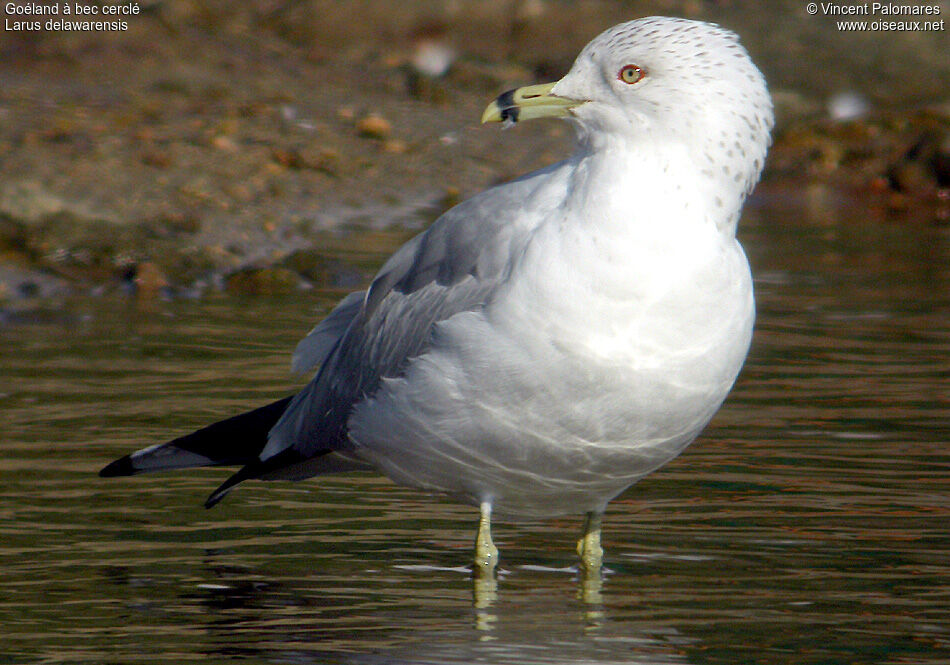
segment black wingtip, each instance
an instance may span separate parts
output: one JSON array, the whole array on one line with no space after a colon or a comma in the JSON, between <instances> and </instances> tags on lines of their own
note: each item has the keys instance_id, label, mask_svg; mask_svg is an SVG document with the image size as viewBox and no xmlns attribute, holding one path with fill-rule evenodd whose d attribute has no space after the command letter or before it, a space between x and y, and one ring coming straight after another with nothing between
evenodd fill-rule
<instances>
[{"instance_id":1,"label":"black wingtip","mask_svg":"<svg viewBox=\"0 0 950 665\"><path fill-rule=\"evenodd\" d=\"M99 476L105 478L127 476L133 475L137 472L132 463L130 454L125 456L110 463L99 472Z\"/></svg>"},{"instance_id":2,"label":"black wingtip","mask_svg":"<svg viewBox=\"0 0 950 665\"><path fill-rule=\"evenodd\" d=\"M214 506L222 500L235 486L248 479L258 477L255 472L256 466L249 465L244 467L230 477L213 492L209 496L203 505L206 509Z\"/></svg>"},{"instance_id":3,"label":"black wingtip","mask_svg":"<svg viewBox=\"0 0 950 665\"><path fill-rule=\"evenodd\" d=\"M227 494L230 490L230 488L222 490L223 489L219 488L212 493L206 500L204 503L204 508L209 509L213 507L223 499Z\"/></svg>"}]
</instances>

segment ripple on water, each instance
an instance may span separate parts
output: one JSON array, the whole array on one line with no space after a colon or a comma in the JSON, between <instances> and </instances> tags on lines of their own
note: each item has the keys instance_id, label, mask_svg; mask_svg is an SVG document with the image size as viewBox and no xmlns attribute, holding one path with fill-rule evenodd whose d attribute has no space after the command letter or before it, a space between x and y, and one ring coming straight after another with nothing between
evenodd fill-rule
<instances>
[{"instance_id":1,"label":"ripple on water","mask_svg":"<svg viewBox=\"0 0 950 665\"><path fill-rule=\"evenodd\" d=\"M607 570L602 585L585 584L576 571L574 547L581 519L497 525L502 568L495 586L478 585L469 574L474 510L420 495L366 473L295 484L252 483L209 512L200 503L225 474L210 470L102 482L94 473L111 457L293 391L301 382L288 374L289 351L336 294L313 291L287 299L231 299L162 303L147 310L117 299L75 300L66 307L76 315L57 321L4 323L0 370L0 588L0 620L5 632L0 662L205 662L236 659L304 663L818 663L839 662L942 663L950 653L950 523L947 389L949 346L947 261L937 228L873 228L833 235L801 223L775 224L779 212L758 208L743 233L759 282L758 323L751 356L733 394L706 433L683 456L610 504L603 528Z\"/></svg>"}]
</instances>

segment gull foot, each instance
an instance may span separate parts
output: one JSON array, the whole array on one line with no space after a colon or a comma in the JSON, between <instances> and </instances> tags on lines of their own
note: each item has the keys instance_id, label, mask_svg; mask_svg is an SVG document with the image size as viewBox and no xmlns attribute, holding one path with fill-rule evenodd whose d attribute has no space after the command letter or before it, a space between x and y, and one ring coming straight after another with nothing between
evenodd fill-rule
<instances>
[{"instance_id":1,"label":"gull foot","mask_svg":"<svg viewBox=\"0 0 950 665\"><path fill-rule=\"evenodd\" d=\"M602 512L589 512L586 517L582 535L577 544L577 552L580 558L581 565L585 575L589 576L596 573L599 578L603 557L603 549L601 545L601 528Z\"/></svg>"}]
</instances>

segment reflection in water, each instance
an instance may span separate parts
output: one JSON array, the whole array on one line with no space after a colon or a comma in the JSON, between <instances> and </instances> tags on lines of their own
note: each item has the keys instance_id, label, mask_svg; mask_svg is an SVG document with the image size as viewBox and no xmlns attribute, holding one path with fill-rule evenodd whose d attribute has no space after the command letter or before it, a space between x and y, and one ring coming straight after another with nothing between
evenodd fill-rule
<instances>
[{"instance_id":1,"label":"reflection in water","mask_svg":"<svg viewBox=\"0 0 950 665\"><path fill-rule=\"evenodd\" d=\"M473 575L473 606L475 610L475 628L480 631L491 632L495 627L498 618L491 609L498 597L498 586L496 574L488 575Z\"/></svg>"},{"instance_id":2,"label":"reflection in water","mask_svg":"<svg viewBox=\"0 0 950 665\"><path fill-rule=\"evenodd\" d=\"M495 581L473 581L469 564L473 510L416 494L367 473L295 484L255 483L209 512L199 505L223 472L211 470L104 483L94 474L116 455L287 393L300 384L286 373L290 348L340 293L312 292L293 298L157 303L149 312L125 300L83 299L66 304L67 316L23 311L0 322L0 588L1 662L222 662L235 659L280 663L836 663L840 662L945 663L950 649L950 523L947 389L950 352L947 228L925 223L804 223L765 197L742 224L757 280L758 320L752 355L730 399L707 431L684 455L613 502L606 516L604 580L581 579L573 549L582 518L497 525L495 536L503 555Z\"/></svg>"},{"instance_id":3,"label":"reflection in water","mask_svg":"<svg viewBox=\"0 0 950 665\"><path fill-rule=\"evenodd\" d=\"M295 662L397 663L469 662L529 663L685 663L681 647L692 642L674 629L643 624L634 628L611 622L603 607L572 599L568 592L573 574L570 569L511 569L498 579L474 577L465 569L413 566L413 572L419 576L410 589L419 607L407 616L403 627L394 612L403 603L389 598L393 589L364 583L365 596L340 603L331 588L314 589L305 578L293 586L244 578L238 571L221 583L200 585L200 592L180 598L182 605L198 601L205 609L202 632L209 637L206 656L289 659ZM348 627L348 640L359 646L350 653L335 653L341 624ZM442 617L420 611L437 595ZM470 602L458 591L468 585L474 593ZM397 624L387 628L381 625L387 620Z\"/></svg>"}]
</instances>

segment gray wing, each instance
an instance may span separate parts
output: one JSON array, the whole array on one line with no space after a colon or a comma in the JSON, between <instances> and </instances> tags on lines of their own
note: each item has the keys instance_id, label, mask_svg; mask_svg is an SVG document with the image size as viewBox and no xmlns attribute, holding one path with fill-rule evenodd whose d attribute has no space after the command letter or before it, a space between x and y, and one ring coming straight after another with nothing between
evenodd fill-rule
<instances>
[{"instance_id":1,"label":"gray wing","mask_svg":"<svg viewBox=\"0 0 950 665\"><path fill-rule=\"evenodd\" d=\"M513 223L523 208L525 199L552 167L522 179L485 192L448 211L427 230L401 247L383 266L361 300L352 293L311 334L314 338L300 353L302 365L324 360L318 374L294 399L270 433L268 443L261 454L262 461L292 449L295 460L347 447L347 420L354 405L375 391L383 377L399 376L411 358L422 354L430 344L434 325L457 313L483 306L507 274L515 257L523 248L530 233L530 225ZM343 331L334 341L333 333Z\"/></svg>"},{"instance_id":2,"label":"gray wing","mask_svg":"<svg viewBox=\"0 0 950 665\"><path fill-rule=\"evenodd\" d=\"M366 292L354 292L346 296L332 311L329 315L313 328L304 339L299 342L293 354L291 367L293 372L304 373L321 366L333 350L337 342L344 334L352 321L362 310Z\"/></svg>"}]
</instances>

